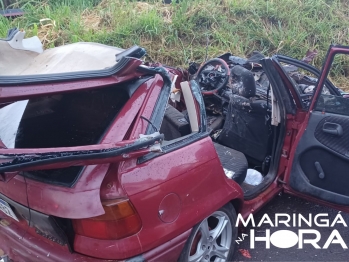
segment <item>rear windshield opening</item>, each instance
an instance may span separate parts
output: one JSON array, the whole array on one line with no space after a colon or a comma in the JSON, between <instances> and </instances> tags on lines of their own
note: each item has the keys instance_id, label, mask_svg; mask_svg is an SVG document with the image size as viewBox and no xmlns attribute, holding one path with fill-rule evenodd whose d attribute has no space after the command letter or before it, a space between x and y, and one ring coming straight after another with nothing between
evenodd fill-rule
<instances>
[{"instance_id":1,"label":"rear windshield opening","mask_svg":"<svg viewBox=\"0 0 349 262\"><path fill-rule=\"evenodd\" d=\"M47 97L31 99L29 100L19 125L15 141L15 148L36 148L67 147L89 145L98 143L106 129L126 102L128 98L127 92L116 87L110 87L97 90L93 90L83 91Z\"/></svg>"},{"instance_id":2,"label":"rear windshield opening","mask_svg":"<svg viewBox=\"0 0 349 262\"><path fill-rule=\"evenodd\" d=\"M80 146L98 144L111 123L112 123L129 98L126 83L122 86L111 86L111 87L88 90L41 97L13 103L0 109L0 138L7 148L43 148L66 147ZM69 168L45 170L23 172L24 176L50 183L54 183L64 185L71 185L77 178L81 172L83 167L67 167Z\"/></svg>"}]
</instances>

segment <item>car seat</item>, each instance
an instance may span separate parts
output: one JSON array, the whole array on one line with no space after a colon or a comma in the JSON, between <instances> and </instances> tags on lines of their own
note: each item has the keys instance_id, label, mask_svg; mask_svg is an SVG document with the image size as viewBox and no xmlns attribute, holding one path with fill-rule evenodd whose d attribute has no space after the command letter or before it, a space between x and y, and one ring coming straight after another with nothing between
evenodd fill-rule
<instances>
[{"instance_id":1,"label":"car seat","mask_svg":"<svg viewBox=\"0 0 349 262\"><path fill-rule=\"evenodd\" d=\"M241 152L247 157L249 161L260 167L270 153L271 147L271 135L272 133L270 117L271 105L265 100L261 99L256 96L256 86L253 74L248 70L241 66L236 66L232 68L232 74L236 81L235 90L233 89L235 94L231 95L229 103L224 126L218 140L219 143L227 146Z\"/></svg>"}]
</instances>

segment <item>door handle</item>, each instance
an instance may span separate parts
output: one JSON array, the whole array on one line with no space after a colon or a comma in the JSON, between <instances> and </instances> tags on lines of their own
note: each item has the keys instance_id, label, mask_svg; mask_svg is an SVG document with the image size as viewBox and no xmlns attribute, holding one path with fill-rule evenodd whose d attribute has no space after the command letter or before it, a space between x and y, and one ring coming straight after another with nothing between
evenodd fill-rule
<instances>
[{"instance_id":1,"label":"door handle","mask_svg":"<svg viewBox=\"0 0 349 262\"><path fill-rule=\"evenodd\" d=\"M334 123L329 122L325 122L323 125L323 132L333 135L340 136L344 135L343 134L343 129L341 125Z\"/></svg>"},{"instance_id":2,"label":"door handle","mask_svg":"<svg viewBox=\"0 0 349 262\"><path fill-rule=\"evenodd\" d=\"M320 179L324 179L325 178L325 174L320 163L319 162L315 162L315 167L318 173L318 175Z\"/></svg>"}]
</instances>

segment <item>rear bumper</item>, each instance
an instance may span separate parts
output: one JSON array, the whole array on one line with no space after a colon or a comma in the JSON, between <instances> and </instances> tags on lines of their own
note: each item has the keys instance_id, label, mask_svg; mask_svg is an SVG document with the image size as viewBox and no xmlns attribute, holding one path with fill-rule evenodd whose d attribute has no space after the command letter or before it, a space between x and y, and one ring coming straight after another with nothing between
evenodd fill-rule
<instances>
[{"instance_id":1,"label":"rear bumper","mask_svg":"<svg viewBox=\"0 0 349 262\"><path fill-rule=\"evenodd\" d=\"M50 244L44 240L38 234L38 237L34 237L21 228L20 228L13 223L11 225L5 226L0 225L0 248L3 252L5 257L7 256L10 261L20 262L29 261L97 261L101 261L96 259L88 257L75 253L71 254L66 246L62 246L53 242Z\"/></svg>"},{"instance_id":2,"label":"rear bumper","mask_svg":"<svg viewBox=\"0 0 349 262\"><path fill-rule=\"evenodd\" d=\"M66 246L62 246L53 242L49 243L40 236L33 236L21 228L17 227L15 223L11 223L10 225L4 226L0 224L0 251L3 255L0 255L0 262L7 262L6 259L10 261L73 261L77 262L82 261L103 261L103 260L90 257L76 253L70 253ZM126 260L130 262L149 261L176 261L178 258L191 231L190 229L175 238L153 249L142 254Z\"/></svg>"},{"instance_id":3,"label":"rear bumper","mask_svg":"<svg viewBox=\"0 0 349 262\"><path fill-rule=\"evenodd\" d=\"M128 259L124 262L136 262L147 261L152 262L165 261L169 262L173 261L173 262L177 261L191 232L191 229L190 229L180 235L169 241L147 252L143 253L143 254L130 259Z\"/></svg>"}]
</instances>

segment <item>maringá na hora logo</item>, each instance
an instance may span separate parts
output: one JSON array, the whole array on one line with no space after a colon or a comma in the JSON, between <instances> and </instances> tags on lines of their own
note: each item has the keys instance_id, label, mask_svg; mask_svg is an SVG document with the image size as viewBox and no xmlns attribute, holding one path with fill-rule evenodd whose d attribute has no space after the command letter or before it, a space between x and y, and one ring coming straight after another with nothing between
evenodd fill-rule
<instances>
[{"instance_id":1,"label":"maring\u00e1 na hora logo","mask_svg":"<svg viewBox=\"0 0 349 262\"><path fill-rule=\"evenodd\" d=\"M265 213L257 225L252 214L249 215L245 221L239 213L236 222L236 227L238 227L240 221L245 228L250 222L253 227L248 234L243 234L235 241L238 245L248 237L250 240L250 248L254 250L256 242L265 242L266 249L270 249L270 245L280 248L290 248L298 245L298 249L302 249L305 244L310 244L316 249L326 249L333 245L339 245L344 249L348 248L342 237L337 229L333 229L329 236L322 236L318 230L311 228L314 225L318 227L328 227L333 228L336 224L340 224L345 228L349 227L339 212L333 220L328 219L328 214L324 213L319 213L314 216L311 214L307 217L300 214L294 214L290 215L285 213L276 213L274 223L273 223L268 214ZM266 229L264 236L255 236L255 228L259 228L264 224L269 224L271 228L278 228L279 225L282 224L289 228L296 227L300 228L305 226L310 227L310 229L298 229L297 233L290 230L277 230L271 233L270 229ZM321 247L318 242L323 238L327 238L325 244Z\"/></svg>"}]
</instances>

